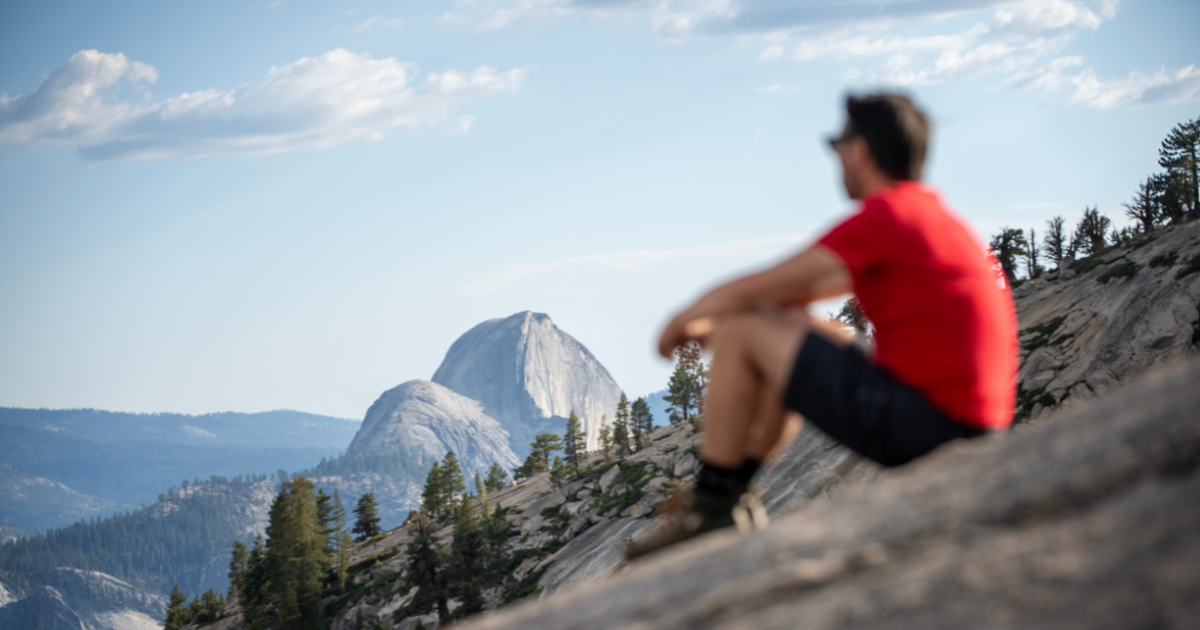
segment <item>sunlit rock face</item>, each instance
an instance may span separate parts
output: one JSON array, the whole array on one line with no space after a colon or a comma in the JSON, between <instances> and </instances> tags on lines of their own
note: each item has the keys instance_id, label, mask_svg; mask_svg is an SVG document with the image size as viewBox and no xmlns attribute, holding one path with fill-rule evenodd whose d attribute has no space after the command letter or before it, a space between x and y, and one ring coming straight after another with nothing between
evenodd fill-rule
<instances>
[{"instance_id":1,"label":"sunlit rock face","mask_svg":"<svg viewBox=\"0 0 1200 630\"><path fill-rule=\"evenodd\" d=\"M454 451L465 471L485 471L495 462L508 469L518 466L520 462L509 446L509 433L492 417L483 412L479 403L436 383L424 380L411 380L383 393L367 412L362 427L348 448L347 456L355 456L403 451L422 455L432 461L441 459L448 451Z\"/></svg>"},{"instance_id":2,"label":"sunlit rock face","mask_svg":"<svg viewBox=\"0 0 1200 630\"><path fill-rule=\"evenodd\" d=\"M563 431L565 418L574 410L586 430L589 451L597 448L601 417L613 418L621 391L604 366L578 341L555 326L548 315L527 311L505 318L486 321L472 328L453 344L432 380L481 403L485 412L501 422L511 435L513 450L524 454L533 435L544 430Z\"/></svg>"}]
</instances>

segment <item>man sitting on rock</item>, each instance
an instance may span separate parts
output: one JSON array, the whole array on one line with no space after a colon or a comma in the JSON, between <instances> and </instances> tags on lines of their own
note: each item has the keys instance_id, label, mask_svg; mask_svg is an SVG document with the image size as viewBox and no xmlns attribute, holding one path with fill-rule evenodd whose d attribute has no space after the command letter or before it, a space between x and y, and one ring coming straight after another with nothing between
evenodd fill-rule
<instances>
[{"instance_id":1,"label":"man sitting on rock","mask_svg":"<svg viewBox=\"0 0 1200 630\"><path fill-rule=\"evenodd\" d=\"M1009 427L1014 407L1017 360L1015 312L1010 293L994 269L994 260L971 229L949 208L936 190L919 183L929 137L928 118L905 96L885 93L846 98L847 121L840 135L828 141L840 160L846 194L861 203L857 211L805 250L774 266L715 288L673 318L661 334L658 349L665 358L686 342L699 341L712 352L700 470L682 511L655 536L627 548L628 557L635 558L711 530L734 525L744 531L765 525L765 512L747 488L763 461L784 449L806 420L849 448L885 466L901 466L951 440L974 437ZM838 327L810 318L804 310L809 303L852 292L874 326L874 353L866 354Z\"/></svg>"}]
</instances>

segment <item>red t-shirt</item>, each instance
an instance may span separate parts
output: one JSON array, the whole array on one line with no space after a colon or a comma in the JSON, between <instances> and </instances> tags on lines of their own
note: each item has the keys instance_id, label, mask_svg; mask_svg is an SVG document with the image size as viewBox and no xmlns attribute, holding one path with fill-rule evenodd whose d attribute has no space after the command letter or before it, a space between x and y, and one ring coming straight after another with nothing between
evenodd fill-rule
<instances>
[{"instance_id":1,"label":"red t-shirt","mask_svg":"<svg viewBox=\"0 0 1200 630\"><path fill-rule=\"evenodd\" d=\"M947 205L936 190L914 182L900 182L863 201L860 211L835 227L818 242L842 257L853 278L853 289L864 312L875 327L876 363L895 378L923 393L934 408L964 425L992 429L1009 427L1014 409L1017 366L1017 341L1015 309L1008 288L993 268L993 258L975 235Z\"/></svg>"}]
</instances>

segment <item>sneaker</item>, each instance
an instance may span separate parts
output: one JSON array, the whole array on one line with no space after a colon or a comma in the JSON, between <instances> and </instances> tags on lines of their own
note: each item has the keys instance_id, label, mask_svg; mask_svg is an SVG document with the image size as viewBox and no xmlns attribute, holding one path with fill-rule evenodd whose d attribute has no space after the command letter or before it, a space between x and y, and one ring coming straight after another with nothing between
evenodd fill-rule
<instances>
[{"instance_id":1,"label":"sneaker","mask_svg":"<svg viewBox=\"0 0 1200 630\"><path fill-rule=\"evenodd\" d=\"M673 517L658 531L645 540L628 542L626 548L626 560L632 560L642 557L714 530L735 527L743 534L767 527L768 519L765 507L753 492L744 490L726 495L713 495L691 491L685 501L685 509Z\"/></svg>"}]
</instances>

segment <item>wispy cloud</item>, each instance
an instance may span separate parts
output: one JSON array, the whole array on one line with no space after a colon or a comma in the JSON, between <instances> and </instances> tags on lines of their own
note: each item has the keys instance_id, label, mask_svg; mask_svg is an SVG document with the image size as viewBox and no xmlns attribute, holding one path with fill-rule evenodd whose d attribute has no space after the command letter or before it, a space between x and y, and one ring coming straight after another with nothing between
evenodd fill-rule
<instances>
[{"instance_id":1,"label":"wispy cloud","mask_svg":"<svg viewBox=\"0 0 1200 630\"><path fill-rule=\"evenodd\" d=\"M1011 77L1004 85L1012 89L1034 89L1054 91L1066 88L1071 89L1070 103L1098 109L1121 107L1187 103L1200 101L1200 70L1190 65L1175 71L1159 70L1151 75L1134 71L1122 79L1106 79L1099 77L1093 69L1075 70L1085 62L1082 57L1062 57L1051 61L1038 69Z\"/></svg>"},{"instance_id":2,"label":"wispy cloud","mask_svg":"<svg viewBox=\"0 0 1200 630\"><path fill-rule=\"evenodd\" d=\"M766 248L800 244L808 238L808 233L784 236L744 239L703 245L691 248L636 250L624 252L587 255L544 263L507 265L484 274L461 287L461 293L469 296L498 292L513 282L564 268L593 266L626 272L640 271L653 265L689 259L761 255Z\"/></svg>"},{"instance_id":3,"label":"wispy cloud","mask_svg":"<svg viewBox=\"0 0 1200 630\"><path fill-rule=\"evenodd\" d=\"M72 56L66 65L52 73L35 91L15 96L0 93L0 141L16 144L76 147L89 160L195 157L229 154L266 154L326 148L353 141L377 140L396 127L411 128L445 123L460 104L498 93L519 91L526 76L521 69L501 71L485 66L469 72L451 71L431 74L418 83L414 64L339 49L272 68L263 79L230 90L206 89L147 104L129 99L120 86L142 89L159 78L153 66L123 56L86 49ZM460 117L447 131L464 132L471 124Z\"/></svg>"},{"instance_id":4,"label":"wispy cloud","mask_svg":"<svg viewBox=\"0 0 1200 630\"><path fill-rule=\"evenodd\" d=\"M404 21L399 18L385 18L378 16L373 16L361 22L355 26L354 32L359 33L366 33L373 30L399 30L404 26Z\"/></svg>"},{"instance_id":5,"label":"wispy cloud","mask_svg":"<svg viewBox=\"0 0 1200 630\"><path fill-rule=\"evenodd\" d=\"M1003 86L1047 89L1055 81L1075 87L1070 103L1100 108L1156 103L1175 103L1196 100L1195 75L1190 67L1173 73L1135 74L1124 80L1102 80L1088 70L1068 76L1061 74L1070 65L1082 65L1081 57L1056 58L1081 30L1093 30L1115 17L1121 0L870 0L814 2L810 0L458 0L444 19L485 29L503 28L521 20L546 20L578 15L598 19L639 17L649 22L651 32L662 38L680 40L698 36L729 36L746 45L761 45L760 62L787 60L804 63L826 60L859 60L864 64L841 72L847 82L877 85L927 85L969 80L992 75L1001 77ZM947 17L971 18L978 15L978 23L962 31L913 37L897 35L901 26L918 21L933 25ZM788 91L781 85L755 89L762 93Z\"/></svg>"}]
</instances>

